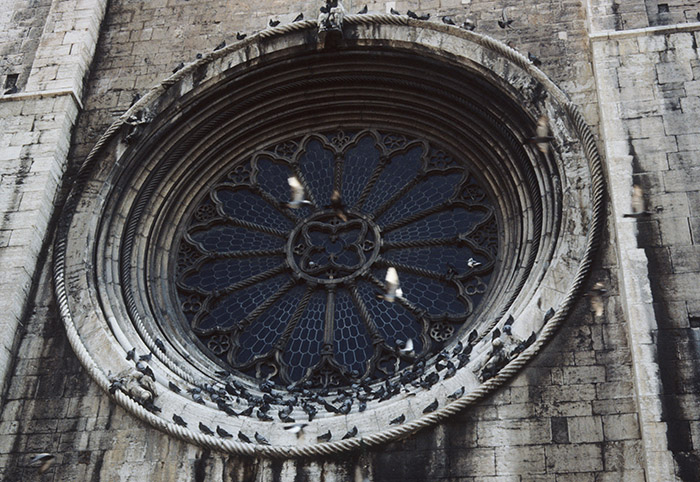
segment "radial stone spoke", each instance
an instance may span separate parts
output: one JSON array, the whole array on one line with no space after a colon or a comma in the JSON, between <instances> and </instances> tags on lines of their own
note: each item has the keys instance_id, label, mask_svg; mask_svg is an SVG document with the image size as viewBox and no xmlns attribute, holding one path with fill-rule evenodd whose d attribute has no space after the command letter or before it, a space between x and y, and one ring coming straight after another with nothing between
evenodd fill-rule
<instances>
[{"instance_id":1,"label":"radial stone spoke","mask_svg":"<svg viewBox=\"0 0 700 482\"><path fill-rule=\"evenodd\" d=\"M227 252L217 252L206 250L202 251L205 258L214 259L230 259L254 257L264 257L285 254L285 248L277 248L279 249L261 250L231 251Z\"/></svg>"},{"instance_id":2,"label":"radial stone spoke","mask_svg":"<svg viewBox=\"0 0 700 482\"><path fill-rule=\"evenodd\" d=\"M287 208L281 203L273 196L258 186L256 186L256 191L260 197L264 199L267 203L274 207L277 211L295 223L299 222L300 218L294 214L291 210Z\"/></svg>"},{"instance_id":3,"label":"radial stone spoke","mask_svg":"<svg viewBox=\"0 0 700 482\"><path fill-rule=\"evenodd\" d=\"M434 238L421 240L401 241L385 241L382 246L383 250L396 249L431 247L441 246L455 244L459 244L459 235L454 237L444 238Z\"/></svg>"},{"instance_id":4,"label":"radial stone spoke","mask_svg":"<svg viewBox=\"0 0 700 482\"><path fill-rule=\"evenodd\" d=\"M441 281L448 281L447 275L438 272L396 262L382 258L379 258L376 262L378 266L387 267L391 266L405 272Z\"/></svg>"},{"instance_id":5,"label":"radial stone spoke","mask_svg":"<svg viewBox=\"0 0 700 482\"><path fill-rule=\"evenodd\" d=\"M226 295L238 290L246 288L258 283L264 281L284 272L287 268L286 262L280 265L262 273L240 281L222 289L216 291L211 294L215 299Z\"/></svg>"},{"instance_id":6,"label":"radial stone spoke","mask_svg":"<svg viewBox=\"0 0 700 482\"><path fill-rule=\"evenodd\" d=\"M225 220L234 225L276 236L286 239L289 233L284 231L272 228L255 223L238 219L230 216L226 216Z\"/></svg>"},{"instance_id":7,"label":"radial stone spoke","mask_svg":"<svg viewBox=\"0 0 700 482\"><path fill-rule=\"evenodd\" d=\"M364 324L371 336L373 343L384 341L383 337L380 334L375 324L372 320L369 311L361 297L356 286L354 284L348 288L352 299L357 308L361 318Z\"/></svg>"},{"instance_id":8,"label":"radial stone spoke","mask_svg":"<svg viewBox=\"0 0 700 482\"><path fill-rule=\"evenodd\" d=\"M304 294L287 326L278 340L275 344L275 349L281 353L286 346L293 332L304 313L310 301L314 291L313 287L309 286Z\"/></svg>"},{"instance_id":9,"label":"radial stone spoke","mask_svg":"<svg viewBox=\"0 0 700 482\"><path fill-rule=\"evenodd\" d=\"M400 189L393 195L385 203L375 210L373 214L374 219L378 219L383 214L391 207L402 197L414 187L416 186L421 179L421 177L419 176L414 178Z\"/></svg>"},{"instance_id":10,"label":"radial stone spoke","mask_svg":"<svg viewBox=\"0 0 700 482\"><path fill-rule=\"evenodd\" d=\"M286 283L276 292L257 307L242 320L238 323L237 327L242 329L249 325L262 315L265 311L271 307L283 296L293 288L296 283L294 279L291 279Z\"/></svg>"},{"instance_id":11,"label":"radial stone spoke","mask_svg":"<svg viewBox=\"0 0 700 482\"><path fill-rule=\"evenodd\" d=\"M384 169L387 164L387 158L382 158L377 164L371 176L362 191L359 198L354 207L355 210L360 210L371 192L373 187L379 179Z\"/></svg>"},{"instance_id":12,"label":"radial stone spoke","mask_svg":"<svg viewBox=\"0 0 700 482\"><path fill-rule=\"evenodd\" d=\"M389 224L383 228L383 232L389 232L426 217L440 212L451 207L453 203L449 200L434 207L418 212Z\"/></svg>"}]
</instances>

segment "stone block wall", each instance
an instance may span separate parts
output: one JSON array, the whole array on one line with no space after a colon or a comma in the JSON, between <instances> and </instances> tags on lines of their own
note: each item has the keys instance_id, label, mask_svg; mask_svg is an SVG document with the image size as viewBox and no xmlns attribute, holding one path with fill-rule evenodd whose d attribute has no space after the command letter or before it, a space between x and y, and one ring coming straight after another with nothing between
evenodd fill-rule
<instances>
[{"instance_id":1,"label":"stone block wall","mask_svg":"<svg viewBox=\"0 0 700 482\"><path fill-rule=\"evenodd\" d=\"M542 69L580 106L590 124L600 132L608 162L611 201L605 238L587 286L602 280L608 288L604 316L595 318L583 296L555 340L517 377L482 402L438 426L386 446L324 459L281 461L220 455L168 437L128 415L93 384L72 352L57 314L50 281L49 222L62 200L66 162L77 167L107 126L154 83L168 76L175 67L239 33L262 30L272 17L286 23L302 11L307 18L316 17L316 3L279 0L261 3L215 0L113 0L101 21L106 2L56 0L34 11L33 24L43 24L38 52L13 42L13 65L33 64L23 93L0 99L0 207L5 214L0 232L0 260L4 268L0 306L4 349L0 365L10 371L0 418L0 479L31 480L38 475L27 463L33 453L53 452L58 459L42 480L205 481L350 481L421 481L425 480L523 482L672 480L674 473L686 480L697 480L688 470L697 459L700 438L698 357L700 310L697 245L700 234L698 152L698 32L692 29L616 37L609 31L663 24L651 15L652 1L538 1L444 0L368 2L369 9L381 12L393 8L475 21L477 29L542 59ZM644 186L651 215L642 219L625 219L633 182ZM668 0L670 16L692 20L692 7ZM498 28L504 5L513 28ZM365 2L345 1L348 11L360 10ZM26 27L16 34L29 39L36 31Z\"/></svg>"}]
</instances>

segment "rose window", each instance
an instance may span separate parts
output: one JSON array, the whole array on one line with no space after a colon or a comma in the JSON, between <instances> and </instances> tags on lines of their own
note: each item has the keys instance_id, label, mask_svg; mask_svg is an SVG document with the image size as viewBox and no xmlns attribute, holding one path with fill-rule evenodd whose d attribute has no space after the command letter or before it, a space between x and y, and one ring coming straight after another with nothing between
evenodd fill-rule
<instances>
[{"instance_id":1,"label":"rose window","mask_svg":"<svg viewBox=\"0 0 700 482\"><path fill-rule=\"evenodd\" d=\"M497 260L498 224L490 197L460 158L427 141L395 133L366 130L360 132L311 134L268 147L235 164L203 189L183 219L173 256L177 266L175 288L181 317L208 355L226 367L258 379L317 388L348 385L356 381L382 378L439 352L461 330L468 329L471 316L486 291ZM393 267L400 278L396 298L389 300L386 274ZM293 203L288 179L295 178L303 190L304 202Z\"/></svg>"}]
</instances>

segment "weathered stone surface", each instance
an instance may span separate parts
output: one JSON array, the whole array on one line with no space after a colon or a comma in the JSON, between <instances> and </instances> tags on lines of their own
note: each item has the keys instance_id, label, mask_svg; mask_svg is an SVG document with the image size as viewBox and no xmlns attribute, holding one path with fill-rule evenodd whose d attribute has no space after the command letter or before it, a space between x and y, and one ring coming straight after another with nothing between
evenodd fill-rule
<instances>
[{"instance_id":1,"label":"weathered stone surface","mask_svg":"<svg viewBox=\"0 0 700 482\"><path fill-rule=\"evenodd\" d=\"M497 27L503 3L470 1L390 2L398 9L453 16L458 24L470 17L480 31L512 43L520 52L531 52L543 60L542 70L562 86L598 131L607 156L611 223L591 280L605 279L608 287L603 318L593 318L584 296L555 340L511 383L476 407L401 442L331 460L283 461L226 457L171 439L139 422L114 404L89 379L68 345L52 299L47 263L40 255L51 234L50 220L63 178L65 161L77 167L104 129L131 104L133 97L167 76L180 61L188 62L238 31L251 32L264 28L270 18L292 19L298 11L313 19L318 6L277 1L255 6L245 2L163 0L146 2L111 1L104 23L99 18L100 2L54 1L0 2L0 83L16 72L20 90L75 89L84 103L68 155L69 139L80 106L68 96L0 99L0 207L6 218L0 229L2 339L0 366L13 368L0 419L0 479L29 481L35 475L25 462L33 453L47 451L58 454L51 472L56 480L350 480L367 475L372 480L549 481L631 481L680 479L692 480L700 445L698 363L700 304L697 246L700 238L698 100L700 96L697 55L698 32L647 31L611 38L595 37L590 52L585 22L591 22L592 33L694 22L695 11L682 1L506 2L514 22L509 30ZM651 215L634 220L620 218L630 211L631 184L641 183ZM369 2L370 11L387 12L388 2ZM88 46L96 42L100 38L90 75L85 76L92 57ZM636 392L651 396L652 403L636 400ZM35 265L45 273L40 281Z\"/></svg>"}]
</instances>

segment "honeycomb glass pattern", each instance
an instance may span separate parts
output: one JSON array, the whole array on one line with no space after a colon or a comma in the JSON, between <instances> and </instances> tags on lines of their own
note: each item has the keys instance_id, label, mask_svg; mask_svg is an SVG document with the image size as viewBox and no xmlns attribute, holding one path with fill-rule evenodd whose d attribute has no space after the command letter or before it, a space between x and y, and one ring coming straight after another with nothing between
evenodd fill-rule
<instances>
[{"instance_id":1,"label":"honeycomb glass pattern","mask_svg":"<svg viewBox=\"0 0 700 482\"><path fill-rule=\"evenodd\" d=\"M382 379L440 352L468 320L487 291L498 256L499 229L492 198L461 159L424 140L402 133L368 129L356 132L338 131L309 134L266 147L230 166L201 191L178 227L172 258L179 317L201 341L201 347L230 370L260 380L265 379L285 386L301 384L306 388L320 389ZM396 269L399 285L394 287L387 274ZM411 339L413 351L401 350Z\"/></svg>"}]
</instances>

